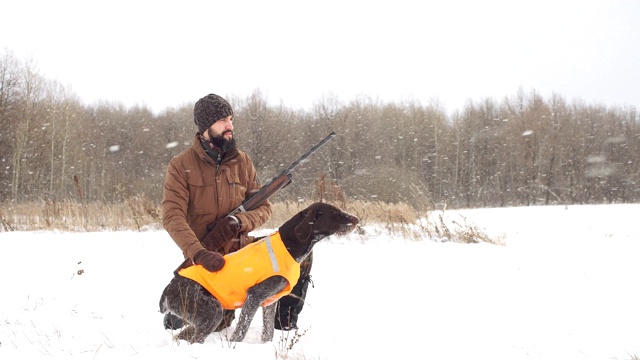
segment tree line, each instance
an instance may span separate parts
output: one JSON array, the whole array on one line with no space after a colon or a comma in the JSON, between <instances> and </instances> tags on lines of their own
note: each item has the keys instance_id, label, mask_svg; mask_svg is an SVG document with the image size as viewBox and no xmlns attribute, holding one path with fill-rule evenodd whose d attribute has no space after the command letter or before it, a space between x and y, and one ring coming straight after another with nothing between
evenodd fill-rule
<instances>
[{"instance_id":1,"label":"tree line","mask_svg":"<svg viewBox=\"0 0 640 360\"><path fill-rule=\"evenodd\" d=\"M258 89L245 98L229 97L235 111L236 137L240 148L251 155L263 184L333 130L338 136L294 171L294 183L278 194L274 200L373 200L392 203L405 202L419 209L564 204L629 203L640 201L640 120L634 106L609 107L576 100L568 102L559 94L544 98L534 90L527 92L521 90L501 100L485 99L478 102L468 101L464 107L448 115L435 99L425 105L417 101L385 102L364 96L345 102L330 96L321 97L311 109L292 109L283 104L272 106ZM159 202L166 166L171 158L192 144L196 130L192 116L193 103L156 114L144 106L126 107L120 103L100 102L87 106L70 90L39 74L34 60L20 61L6 49L0 60L0 199L2 203L70 200L86 202L121 202L133 197L145 197Z\"/></svg>"}]
</instances>

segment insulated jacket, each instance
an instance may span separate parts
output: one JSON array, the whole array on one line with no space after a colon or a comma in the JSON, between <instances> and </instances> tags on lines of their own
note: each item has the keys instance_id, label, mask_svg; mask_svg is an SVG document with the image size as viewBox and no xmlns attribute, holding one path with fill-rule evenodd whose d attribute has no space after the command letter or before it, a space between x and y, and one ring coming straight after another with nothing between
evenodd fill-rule
<instances>
[{"instance_id":1,"label":"insulated jacket","mask_svg":"<svg viewBox=\"0 0 640 360\"><path fill-rule=\"evenodd\" d=\"M163 188L162 211L162 222L165 229L183 252L184 256L192 259L195 253L205 247L199 241L206 235L208 224L226 215L238 206L249 196L260 189L254 165L246 153L235 149L227 153L219 165L211 157L206 154L196 133L193 145L170 160L167 169ZM271 204L267 201L256 209L243 213L236 214L242 225L240 234L245 235L265 223L271 215Z\"/></svg>"},{"instance_id":2,"label":"insulated jacket","mask_svg":"<svg viewBox=\"0 0 640 360\"><path fill-rule=\"evenodd\" d=\"M276 294L264 301L261 305L268 306L289 293L300 277L300 266L290 254L281 239L279 231L271 235L253 243L235 252L225 255L225 266L218 272L209 272L200 265L193 265L178 272L180 275L198 282L218 300L224 309L232 310L240 308L246 300L247 290L253 286L272 276L277 275L285 277L288 282L287 286Z\"/></svg>"}]
</instances>

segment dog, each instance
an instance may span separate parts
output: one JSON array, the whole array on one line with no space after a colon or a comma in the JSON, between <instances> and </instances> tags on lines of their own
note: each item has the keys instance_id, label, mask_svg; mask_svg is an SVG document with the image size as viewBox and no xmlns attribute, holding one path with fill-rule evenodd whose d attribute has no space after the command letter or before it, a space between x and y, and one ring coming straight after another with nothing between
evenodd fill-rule
<instances>
[{"instance_id":1,"label":"dog","mask_svg":"<svg viewBox=\"0 0 640 360\"><path fill-rule=\"evenodd\" d=\"M203 343L207 336L213 333L223 319L223 310L241 309L236 328L230 338L231 342L243 342L256 312L261 305L263 309L263 327L261 337L263 343L273 341L276 301L289 293L299 278L300 264L309 254L316 243L323 239L332 235L345 235L354 230L359 221L357 217L329 204L317 202L304 209L283 224L273 233L254 242L235 252L225 255L225 265L219 272L209 272L199 265L194 265L179 271L163 291L160 301L160 312L164 314L170 313L182 318L188 324L174 337L193 343ZM261 259L255 263L250 263L251 259Z\"/></svg>"}]
</instances>

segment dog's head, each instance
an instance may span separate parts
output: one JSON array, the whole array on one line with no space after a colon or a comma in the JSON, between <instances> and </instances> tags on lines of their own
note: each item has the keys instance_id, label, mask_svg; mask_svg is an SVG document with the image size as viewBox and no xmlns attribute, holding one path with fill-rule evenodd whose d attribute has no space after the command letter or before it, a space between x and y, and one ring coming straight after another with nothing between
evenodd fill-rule
<instances>
[{"instance_id":1,"label":"dog's head","mask_svg":"<svg viewBox=\"0 0 640 360\"><path fill-rule=\"evenodd\" d=\"M354 230L359 221L357 217L329 204L317 202L311 205L297 214L282 225L279 229L285 245L293 257L299 262L308 254L315 243L331 235L344 235Z\"/></svg>"}]
</instances>

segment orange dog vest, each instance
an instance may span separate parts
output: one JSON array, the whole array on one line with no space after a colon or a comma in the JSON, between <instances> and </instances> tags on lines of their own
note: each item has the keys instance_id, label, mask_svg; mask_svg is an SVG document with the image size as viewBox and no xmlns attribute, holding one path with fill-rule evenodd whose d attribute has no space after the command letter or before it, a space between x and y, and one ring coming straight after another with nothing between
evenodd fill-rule
<instances>
[{"instance_id":1,"label":"orange dog vest","mask_svg":"<svg viewBox=\"0 0 640 360\"><path fill-rule=\"evenodd\" d=\"M219 272L209 272L200 265L194 265L179 271L180 275L197 282L212 294L221 304L224 309L238 309L246 302L247 290L251 287L274 275L278 275L287 279L288 283L281 291L264 301L261 305L266 306L289 294L300 276L300 266L286 249L278 231L256 242L250 244L235 252L225 255L225 265Z\"/></svg>"}]
</instances>

